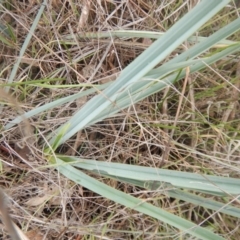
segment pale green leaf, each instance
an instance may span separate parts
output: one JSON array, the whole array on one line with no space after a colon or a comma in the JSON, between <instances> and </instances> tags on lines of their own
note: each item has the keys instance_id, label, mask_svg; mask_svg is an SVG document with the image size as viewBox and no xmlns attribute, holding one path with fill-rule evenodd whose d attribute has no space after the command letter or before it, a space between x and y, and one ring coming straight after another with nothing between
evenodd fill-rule
<instances>
[{"instance_id":1,"label":"pale green leaf","mask_svg":"<svg viewBox=\"0 0 240 240\"><path fill-rule=\"evenodd\" d=\"M212 240L216 239L217 240L224 239L219 236L208 230L196 225L191 222L167 212L162 209L155 207L143 200L138 199L130 195L110 187L105 184L100 182L95 179L76 169L69 164L65 163L58 158L56 160L56 167L60 173L61 173L69 179L87 188L92 191L113 201L140 212L148 215L182 230L182 234L181 232L180 235L190 234L197 237L201 239Z\"/></svg>"}]
</instances>

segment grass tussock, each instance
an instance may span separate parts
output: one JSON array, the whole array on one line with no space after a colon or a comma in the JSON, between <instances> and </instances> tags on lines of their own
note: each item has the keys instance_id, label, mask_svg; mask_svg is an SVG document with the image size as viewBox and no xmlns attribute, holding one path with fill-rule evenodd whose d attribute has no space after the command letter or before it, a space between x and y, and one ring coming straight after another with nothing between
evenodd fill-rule
<instances>
[{"instance_id":1,"label":"grass tussock","mask_svg":"<svg viewBox=\"0 0 240 240\"><path fill-rule=\"evenodd\" d=\"M56 153L110 162L122 163L196 173L239 178L240 142L240 107L239 103L240 83L240 71L239 56L232 55L194 74L186 73L186 77L172 85L111 117L86 128L57 148ZM123 69L156 40L145 38L87 38L87 33L117 30L138 30L164 32L195 6L199 1L89 1L81 0L67 1L53 0L48 3L19 64L17 71L8 93L18 104L14 108L14 101L3 96L1 100L1 112L0 125L4 126L22 111L26 112L55 100L104 84L114 81ZM49 167L44 154L44 149L47 145L46 137L64 123L96 93L92 94L40 114L6 131L1 130L0 151L1 168L0 185L10 197L10 212L15 223L30 239L171 239L191 239L176 228L134 210L126 208L74 183L61 175L53 167ZM224 214L165 195L163 190L149 190L95 174L90 174L112 187L139 198L167 211L205 227L227 239L238 239L240 222L238 218ZM18 57L22 45L26 38L41 5L41 1L12 1L0 2L0 16L1 36L5 39L0 41L0 83L4 88ZM231 3L199 29L198 36L208 36L240 15L235 2ZM235 206L239 206L239 200L234 196L222 197L201 193L197 193L201 196ZM186 42L164 61L171 59L192 46ZM1 224L2 233L0 238L7 239L6 228ZM239 31L228 39L239 42ZM68 34L75 34L71 40L65 40ZM216 50L212 49L207 53L211 55Z\"/></svg>"}]
</instances>

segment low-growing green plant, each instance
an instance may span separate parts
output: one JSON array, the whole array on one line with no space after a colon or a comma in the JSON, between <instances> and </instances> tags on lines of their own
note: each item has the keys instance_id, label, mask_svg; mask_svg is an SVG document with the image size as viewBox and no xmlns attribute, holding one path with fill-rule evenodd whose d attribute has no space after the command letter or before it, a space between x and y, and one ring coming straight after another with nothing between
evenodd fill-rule
<instances>
[{"instance_id":1,"label":"low-growing green plant","mask_svg":"<svg viewBox=\"0 0 240 240\"><path fill-rule=\"evenodd\" d=\"M29 118L63 104L97 92L94 96L63 125L57 128L45 137L47 144L44 151L45 156L49 161L48 167L54 167L62 174L76 183L106 198L178 228L181 232L180 235L185 236L191 235L201 239L223 239L223 237L210 230L153 205L123 192L115 189L86 174L81 169L109 178L114 179L150 190L161 190L170 197L182 200L209 209L240 218L240 209L232 206L229 202L225 204L200 195L200 193L222 197L232 196L232 202L238 199L239 193L240 179L226 177L162 169L117 163L105 162L85 159L80 157L73 157L61 155L56 152L57 148L71 138L79 131L110 117L149 96L160 91L192 73L199 71L214 63L238 52L240 48L240 43L227 40L225 39L239 30L240 22L239 18L231 22L208 37L193 37L193 34L227 4L230 0L203 0L177 22L164 35L156 32L132 31L117 31L98 33L91 33L65 36L60 40L65 44L74 44L75 39L81 37L95 38L108 37L140 37L156 39L147 49L124 69L115 81L103 85L86 84L81 86L90 88L76 94L61 98L36 108L13 120L4 127L6 131L26 118ZM185 41L194 45L160 66L157 66ZM22 56L41 15L38 15L31 32L21 50L19 60ZM18 68L18 60L12 71L7 87L16 85L13 80ZM191 148L170 139L176 145L190 152ZM28 84L41 87L50 78L39 82L33 82ZM225 166L238 172L240 168L232 166L226 161ZM196 152L206 158L210 158L207 154ZM65 87L61 85L48 85L56 88ZM45 9L43 4L40 13ZM212 47L212 51L206 52ZM219 161L216 157L213 161Z\"/></svg>"}]
</instances>

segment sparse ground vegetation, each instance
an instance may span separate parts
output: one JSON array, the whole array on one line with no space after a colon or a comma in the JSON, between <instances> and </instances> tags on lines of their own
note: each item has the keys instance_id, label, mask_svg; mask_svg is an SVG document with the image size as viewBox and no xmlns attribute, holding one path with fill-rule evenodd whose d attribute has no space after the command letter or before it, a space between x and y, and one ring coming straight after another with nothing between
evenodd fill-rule
<instances>
[{"instance_id":1,"label":"sparse ground vegetation","mask_svg":"<svg viewBox=\"0 0 240 240\"><path fill-rule=\"evenodd\" d=\"M236 46L239 50L239 31L234 31L227 39L223 39L193 59L197 65L191 65L182 63L158 77L153 74L158 74L157 70L153 70L141 80L159 84L168 77L174 76L172 82L162 89L157 89L143 98L137 99L138 95L129 88L124 98L120 90L116 98L108 98L111 104L97 116L93 117L69 137L65 134L73 130L68 125L59 130L61 126L71 119L83 106L122 76L121 72L162 36L184 16L192 11L200 1L196 0L151 0L147 1L135 0L118 1L54 0L47 2L36 0L9 1L1 0L0 5L0 67L1 103L0 124L1 128L0 151L0 186L10 198L10 212L13 220L29 239L77 239L198 239L190 232L186 234L181 228L163 221L145 212L144 203L148 203L167 212L200 226L225 239L239 239L240 213L237 186L240 176L240 97L240 67L239 52L235 50L213 62L197 62L199 58L206 59ZM108 165L117 168L113 174L95 165L89 160L96 160L100 162L128 164L136 167L136 173L142 174L137 166L174 170L176 174L171 178L176 178L182 172L208 176L225 177L234 181L221 184L209 177L205 180L216 186L216 192L209 188L184 186L162 181L133 179L129 176L118 175L119 165ZM170 60L175 58L224 27L239 18L238 1L231 1L190 36L155 66L160 68ZM78 157L79 164L84 161L79 158L88 159L85 170L80 171L95 179L107 185L142 201L143 210L124 204L123 195L119 195L119 202L110 197L102 195L87 186L81 176L77 179L74 171L84 167L73 163L69 164L70 158L61 155ZM76 98L28 117L22 115L58 100L75 95L80 94ZM8 234L4 225L0 223L0 239L8 239ZM122 109L121 99L128 97L129 105ZM203 63L205 67L195 71L190 68ZM18 115L19 124L10 124ZM34 30L30 39L26 40L31 28ZM139 96L145 90L139 87ZM41 7L43 11L36 22ZM219 186L227 187L222 190ZM112 114L114 108L116 113Z\"/></svg>"}]
</instances>

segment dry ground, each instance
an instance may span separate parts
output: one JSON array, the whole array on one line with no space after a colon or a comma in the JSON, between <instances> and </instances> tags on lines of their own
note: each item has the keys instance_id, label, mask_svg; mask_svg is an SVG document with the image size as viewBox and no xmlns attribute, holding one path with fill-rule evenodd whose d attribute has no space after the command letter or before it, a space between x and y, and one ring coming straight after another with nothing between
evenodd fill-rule
<instances>
[{"instance_id":1,"label":"dry ground","mask_svg":"<svg viewBox=\"0 0 240 240\"><path fill-rule=\"evenodd\" d=\"M239 173L232 168L240 164L240 147L235 143L240 141L240 111L239 107L240 69L236 56L230 56L228 60L223 60L212 66L207 66L205 70L191 75L167 89L152 96L113 118L103 121L80 132L60 148L57 152L92 159L133 164L185 171L236 177L240 177ZM47 164L42 152L44 137L62 123L92 96L88 96L80 101L72 103L30 119L31 129L26 133L32 135L30 147L22 147L26 142L23 125L1 133L0 157L3 163L0 178L0 185L11 198L10 205L11 213L15 223L32 239L149 239L179 239L179 230L132 210L125 208L73 183L60 175L53 168L40 168ZM75 39L74 44L60 42L64 35L80 32L94 32L120 29L124 30L129 29L165 32L199 1L164 0L160 1L155 0L143 1L139 0L115 1L115 5L112 1L52 0L47 6L21 63L15 82L20 82L52 78L56 80L45 84L52 85L80 84L85 82L102 83L113 81L120 72L126 66L149 46L152 40L142 38L128 39ZM226 239L239 239L240 232L238 219L171 198L157 192L152 192L108 179L102 179L109 185L140 198L146 199L153 204L198 224L204 221L203 225L220 234L225 234ZM1 13L0 18L1 22L10 24L13 28L16 39L15 48L0 42L0 82L8 79L13 65L40 6L41 1L33 0L12 1L0 5ZM11 92L24 112L58 98L78 92L80 88L47 88L33 83L11 87ZM238 16L236 5L232 3L198 32L199 36L207 36ZM1 115L0 124L4 125L17 115L17 110L11 107L11 100L6 100ZM4 226L0 225L1 230L0 239L8 239ZM186 151L182 144L188 145L191 150ZM185 43L180 51L190 46ZM236 34L231 40L240 40ZM229 201L215 197L218 201ZM17 157L14 151L23 158ZM172 58L177 52L168 57Z\"/></svg>"}]
</instances>

